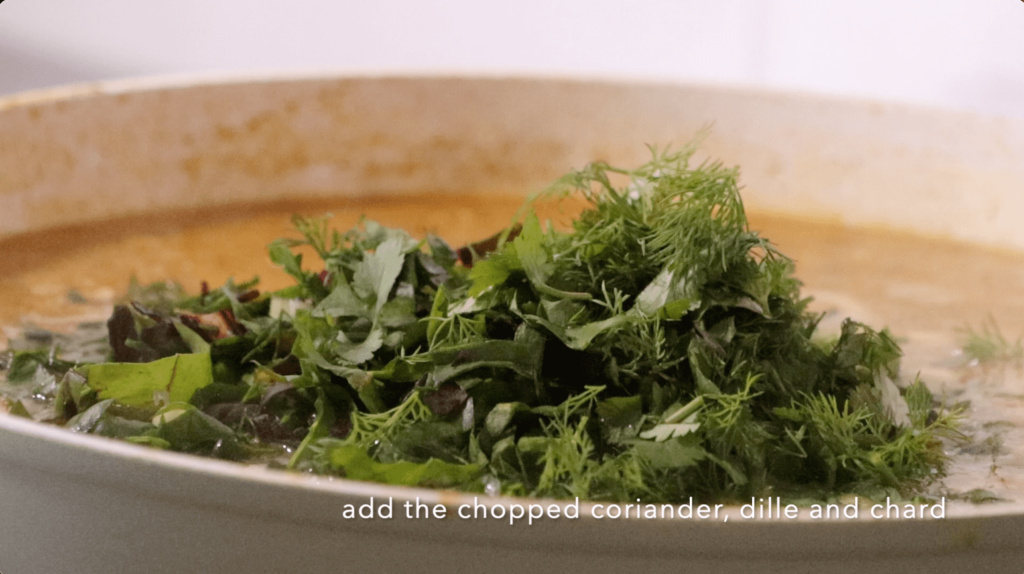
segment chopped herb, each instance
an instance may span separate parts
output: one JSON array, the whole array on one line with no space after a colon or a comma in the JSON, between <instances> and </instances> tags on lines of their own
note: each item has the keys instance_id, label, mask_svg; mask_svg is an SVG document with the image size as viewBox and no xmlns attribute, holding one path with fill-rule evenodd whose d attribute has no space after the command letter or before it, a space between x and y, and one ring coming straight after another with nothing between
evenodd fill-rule
<instances>
[{"instance_id":1,"label":"chopped herb","mask_svg":"<svg viewBox=\"0 0 1024 574\"><path fill-rule=\"evenodd\" d=\"M984 366L1003 365L1020 365L1024 358L1024 341L1020 338L1011 342L1002 333L993 317L989 317L988 321L981 324L980 329L976 330L968 325L959 331L962 353L968 363L973 362L978 365Z\"/></svg>"},{"instance_id":2,"label":"chopped herb","mask_svg":"<svg viewBox=\"0 0 1024 574\"><path fill-rule=\"evenodd\" d=\"M675 153L652 150L652 161L631 171L597 162L564 177L543 195L548 200L581 195L589 205L568 231L547 226L527 207L523 216L493 237L457 250L433 235L422 241L367 220L347 232L330 230L327 219L294 218L301 239L281 239L269 245L270 259L295 279L295 286L273 293L259 293L255 280L187 296L175 284L131 285L130 298L108 321L107 362L62 361L59 349L20 350L10 360L3 389L17 414L150 446L251 461L276 459L289 467L365 480L481 491L498 485L504 494L613 500L739 500L771 494L798 500L834 498L845 493L916 495L945 469L943 438L956 436L957 412L936 411L932 395L920 380L898 386L901 349L889 333L847 320L839 336L824 343L814 334L820 317L808 311L790 260L748 226L735 170L714 162L691 167L692 146ZM964 346L979 358L1021 354L995 331L985 330ZM55 406L34 412L20 404L28 396L48 396ZM321 260L310 265L294 248L310 246Z\"/></svg>"}]
</instances>

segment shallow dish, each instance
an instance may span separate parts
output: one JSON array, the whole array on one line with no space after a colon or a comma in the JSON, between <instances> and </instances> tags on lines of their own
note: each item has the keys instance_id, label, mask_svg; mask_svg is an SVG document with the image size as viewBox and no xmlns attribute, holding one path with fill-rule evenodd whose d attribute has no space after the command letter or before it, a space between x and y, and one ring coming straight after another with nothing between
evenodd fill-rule
<instances>
[{"instance_id":1,"label":"shallow dish","mask_svg":"<svg viewBox=\"0 0 1024 574\"><path fill-rule=\"evenodd\" d=\"M643 144L684 143L703 127L713 125L701 154L742 166L746 203L751 209L866 226L880 226L1024 251L1024 230L1019 226L1024 184L1024 123L879 104L706 87L515 79L417 78L308 78L270 81L164 85L121 83L30 94L0 101L0 240L61 227L102 228L107 222L168 212L184 214L243 205L322 199L399 197L408 194L522 193L535 190L568 169L598 158L628 166L644 160ZM521 521L461 519L455 514L472 496L295 475L146 449L0 415L0 572L264 572L355 569L366 572L428 569L507 571L537 570L759 572L863 572L872 567L907 572L1019 572L1023 559L1024 505L1013 501L987 506L951 505L943 519L891 520L741 520L733 507L733 520L609 520L590 517L591 506L582 504L580 517ZM344 518L345 505L364 506L372 497L377 504L390 498L396 511L393 519ZM397 510L417 497L422 504L447 506L447 518L404 519Z\"/></svg>"}]
</instances>

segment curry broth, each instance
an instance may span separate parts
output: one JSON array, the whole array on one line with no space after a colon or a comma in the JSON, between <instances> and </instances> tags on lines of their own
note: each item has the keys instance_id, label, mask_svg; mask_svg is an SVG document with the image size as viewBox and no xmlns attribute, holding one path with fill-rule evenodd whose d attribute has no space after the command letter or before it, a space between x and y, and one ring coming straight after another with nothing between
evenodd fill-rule
<instances>
[{"instance_id":1,"label":"curry broth","mask_svg":"<svg viewBox=\"0 0 1024 574\"><path fill-rule=\"evenodd\" d=\"M942 488L958 492L983 488L1004 499L1024 501L1024 453L1013 445L1024 445L1024 384L1017 364L985 369L967 364L958 354L957 330L967 325L978 326L992 315L1011 340L1024 329L1024 255L890 231L846 227L837 222L811 221L764 213L751 214L751 225L796 261L796 274L804 283L804 294L815 298L811 308L826 314L821 329L835 331L846 316L879 327L887 325L901 342L906 353L903 364L904 379L919 372L935 392L972 401L964 429L973 439L967 447L951 447L955 459ZM103 321L133 276L142 283L174 279L194 293L205 280L212 288L232 277L240 282L259 275L261 289L274 290L291 284L291 278L270 263L265 246L276 238L296 235L290 224L290 214L334 213L333 227L344 230L358 223L362 215L388 226L404 228L416 237L435 232L455 247L488 236L507 225L523 200L517 196L424 194L399 198L357 198L330 202L265 204L141 217L31 233L0 240L0 346L26 322L56 330L72 329L79 321ZM539 214L564 225L581 207L572 203L560 207L542 206ZM303 263L312 269L318 264L310 251Z\"/></svg>"}]
</instances>

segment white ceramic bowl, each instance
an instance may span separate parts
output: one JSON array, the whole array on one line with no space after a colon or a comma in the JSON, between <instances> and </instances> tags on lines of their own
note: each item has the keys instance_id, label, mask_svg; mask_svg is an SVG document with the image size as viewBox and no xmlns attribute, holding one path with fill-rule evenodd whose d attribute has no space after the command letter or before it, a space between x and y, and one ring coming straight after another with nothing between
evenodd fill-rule
<instances>
[{"instance_id":1,"label":"white ceramic bowl","mask_svg":"<svg viewBox=\"0 0 1024 574\"><path fill-rule=\"evenodd\" d=\"M461 192L534 190L568 169L599 157L627 166L643 160L642 143L686 142L703 126L714 125L701 153L743 166L747 205L771 211L881 225L1023 250L1024 123L887 105L704 87L513 79L413 78L316 78L198 85L109 84L30 94L0 101L0 236L176 208L227 206L232 203L365 194L403 194L431 188ZM821 572L1016 572L1024 568L1024 506L1015 503L959 509L940 521L616 521L587 518L544 520L531 524L455 518L462 495L288 474L146 449L0 415L0 569L3 573L228 572L566 571ZM344 504L365 504L369 498L450 505L447 520L344 519Z\"/></svg>"}]
</instances>

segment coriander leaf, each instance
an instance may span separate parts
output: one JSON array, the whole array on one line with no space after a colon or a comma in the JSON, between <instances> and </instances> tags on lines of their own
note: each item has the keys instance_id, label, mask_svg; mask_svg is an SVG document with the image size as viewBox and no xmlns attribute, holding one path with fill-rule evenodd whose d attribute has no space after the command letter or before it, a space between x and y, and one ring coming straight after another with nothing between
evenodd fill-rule
<instances>
[{"instance_id":1,"label":"coriander leaf","mask_svg":"<svg viewBox=\"0 0 1024 574\"><path fill-rule=\"evenodd\" d=\"M522 268L518 260L508 255L514 252L514 244L507 244L503 250L473 265L469 275L472 285L468 293L470 297L475 297L494 287L504 284L514 270Z\"/></svg>"},{"instance_id":2,"label":"coriander leaf","mask_svg":"<svg viewBox=\"0 0 1024 574\"><path fill-rule=\"evenodd\" d=\"M367 336L366 339L359 343L354 343L348 340L343 331L338 330L337 341L335 348L338 357L347 363L354 365L362 364L372 359L375 353L381 346L383 342L384 329L378 325L375 325Z\"/></svg>"},{"instance_id":3,"label":"coriander leaf","mask_svg":"<svg viewBox=\"0 0 1024 574\"><path fill-rule=\"evenodd\" d=\"M641 458L645 465L653 469L684 469L695 465L708 457L707 451L692 440L688 440L690 436L685 436L667 439L661 442L639 441L632 443L631 449L634 454Z\"/></svg>"},{"instance_id":4,"label":"coriander leaf","mask_svg":"<svg viewBox=\"0 0 1024 574\"><path fill-rule=\"evenodd\" d=\"M907 403L901 395L899 389L893 381L884 373L880 373L876 383L879 390L883 408L889 418L895 426L906 427L911 426L911 414Z\"/></svg>"},{"instance_id":5,"label":"coriander leaf","mask_svg":"<svg viewBox=\"0 0 1024 574\"><path fill-rule=\"evenodd\" d=\"M380 244L374 252L365 254L363 260L356 266L352 286L356 293L365 299L374 298L373 316L377 314L388 299L389 294L404 264L404 256L403 252L406 241L403 237L390 237Z\"/></svg>"},{"instance_id":6,"label":"coriander leaf","mask_svg":"<svg viewBox=\"0 0 1024 574\"><path fill-rule=\"evenodd\" d=\"M574 292L567 292L548 286L547 281L553 271L554 267L550 261L550 257L544 247L545 237L537 215L533 214L524 222L522 232L512 243L519 260L528 277L535 288L544 294L558 298L589 300L593 297L588 293Z\"/></svg>"},{"instance_id":7,"label":"coriander leaf","mask_svg":"<svg viewBox=\"0 0 1024 574\"><path fill-rule=\"evenodd\" d=\"M429 246L432 258L435 263L445 269L449 269L453 267L458 257L455 251L441 238L433 234L428 233L426 239Z\"/></svg>"},{"instance_id":8,"label":"coriander leaf","mask_svg":"<svg viewBox=\"0 0 1024 574\"><path fill-rule=\"evenodd\" d=\"M705 373L714 371L712 365L715 363L707 344L702 342L699 338L693 338L688 347L688 356L692 375L695 381L698 391L703 394L721 394L721 390Z\"/></svg>"},{"instance_id":9,"label":"coriander leaf","mask_svg":"<svg viewBox=\"0 0 1024 574\"><path fill-rule=\"evenodd\" d=\"M616 330L630 323L634 323L644 320L633 314L623 313L606 319L576 326L562 327L550 321L534 315L526 315L526 318L534 321L544 326L563 342L569 348L575 350L585 350L595 338L607 332Z\"/></svg>"},{"instance_id":10,"label":"coriander leaf","mask_svg":"<svg viewBox=\"0 0 1024 574\"><path fill-rule=\"evenodd\" d=\"M271 261L275 264L281 267L301 284L305 283L308 273L301 269L302 255L293 253L286 240L277 240L268 245L268 251Z\"/></svg>"},{"instance_id":11,"label":"coriander leaf","mask_svg":"<svg viewBox=\"0 0 1024 574\"><path fill-rule=\"evenodd\" d=\"M314 309L312 313L313 317L364 317L369 318L372 314L372 310L355 293L347 282L339 281L333 290Z\"/></svg>"},{"instance_id":12,"label":"coriander leaf","mask_svg":"<svg viewBox=\"0 0 1024 574\"><path fill-rule=\"evenodd\" d=\"M412 297L396 296L386 303L381 309L378 317L378 321L381 326L392 329L397 329L409 326L417 321L416 312L416 300Z\"/></svg>"},{"instance_id":13,"label":"coriander leaf","mask_svg":"<svg viewBox=\"0 0 1024 574\"><path fill-rule=\"evenodd\" d=\"M644 315L653 316L664 309L667 317L673 319L678 319L685 313L699 307L699 303L689 297L686 281L682 278L676 278L676 273L665 267L638 295L635 308Z\"/></svg>"},{"instance_id":14,"label":"coriander leaf","mask_svg":"<svg viewBox=\"0 0 1024 574\"><path fill-rule=\"evenodd\" d=\"M438 383L461 375L476 369L488 367L511 369L524 376L532 378L538 375L543 353L543 339L538 342L522 342L502 340L491 340L433 351L424 356L431 358L436 366L433 379Z\"/></svg>"}]
</instances>

